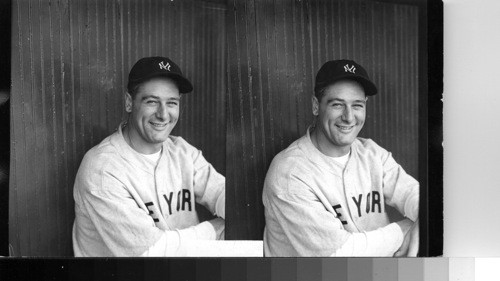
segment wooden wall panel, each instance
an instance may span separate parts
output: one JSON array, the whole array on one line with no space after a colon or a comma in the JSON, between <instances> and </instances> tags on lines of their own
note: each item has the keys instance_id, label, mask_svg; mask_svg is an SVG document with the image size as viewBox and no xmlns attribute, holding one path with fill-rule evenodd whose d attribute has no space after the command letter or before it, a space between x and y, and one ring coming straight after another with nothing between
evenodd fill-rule
<instances>
[{"instance_id":1,"label":"wooden wall panel","mask_svg":"<svg viewBox=\"0 0 500 281\"><path fill-rule=\"evenodd\" d=\"M179 134L203 151L207 159L221 172L225 173L225 24L225 5L206 1L184 0L165 1L103 0L52 1L48 0L13 0L12 75L12 105L11 138L12 142L9 211L9 239L15 256L72 256L71 234L74 212L72 192L75 174L86 151L113 132L124 117L123 98L129 69L140 57L156 55L170 56L192 81L195 89L193 93L183 96L181 118L173 134Z\"/></svg>"},{"instance_id":2,"label":"wooden wall panel","mask_svg":"<svg viewBox=\"0 0 500 281\"><path fill-rule=\"evenodd\" d=\"M418 107L419 101L418 66L418 6L370 1L334 0L281 0L277 1L255 0L240 1L234 0L229 3L227 19L228 39L228 115L227 148L228 160L227 221L226 238L231 239L261 239L264 226L263 207L261 198L263 181L272 158L292 142L304 134L312 121L311 104L315 74L322 64L328 60L346 58L353 59L365 67L379 88L379 94L369 99L365 126L360 136L371 138L391 152L408 173L418 178Z\"/></svg>"}]
</instances>

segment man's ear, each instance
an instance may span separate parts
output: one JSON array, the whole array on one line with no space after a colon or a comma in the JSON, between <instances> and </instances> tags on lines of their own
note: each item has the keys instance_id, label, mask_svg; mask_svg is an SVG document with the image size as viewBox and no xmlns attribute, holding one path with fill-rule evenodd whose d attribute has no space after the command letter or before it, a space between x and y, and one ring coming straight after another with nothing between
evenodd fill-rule
<instances>
[{"instance_id":1,"label":"man's ear","mask_svg":"<svg viewBox=\"0 0 500 281\"><path fill-rule=\"evenodd\" d=\"M127 113L131 113L132 111L132 107L133 103L132 102L132 98L131 96L127 91L124 96L125 96L125 110Z\"/></svg>"},{"instance_id":2,"label":"man's ear","mask_svg":"<svg viewBox=\"0 0 500 281\"><path fill-rule=\"evenodd\" d=\"M315 97L317 96L312 96L312 112L314 116L318 116L319 114L319 102L317 98Z\"/></svg>"}]
</instances>

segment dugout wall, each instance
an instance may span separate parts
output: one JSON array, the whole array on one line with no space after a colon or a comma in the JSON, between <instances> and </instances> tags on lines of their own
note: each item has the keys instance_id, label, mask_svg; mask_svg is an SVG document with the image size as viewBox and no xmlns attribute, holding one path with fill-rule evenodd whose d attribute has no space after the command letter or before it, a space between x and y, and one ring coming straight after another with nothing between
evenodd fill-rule
<instances>
[{"instance_id":1,"label":"dugout wall","mask_svg":"<svg viewBox=\"0 0 500 281\"><path fill-rule=\"evenodd\" d=\"M100 0L58 1L40 0L14 0L12 10L12 74L11 169L9 197L9 242L13 256L72 256L71 232L74 215L73 186L75 175L85 152L113 132L124 117L123 98L129 69L140 57L156 55L168 56L177 63L192 81L196 90L183 97L180 120L173 134L182 136L204 152L204 156L221 172L225 174L225 27L224 23L225 7L221 1L181 0L170 1Z\"/></svg>"}]
</instances>

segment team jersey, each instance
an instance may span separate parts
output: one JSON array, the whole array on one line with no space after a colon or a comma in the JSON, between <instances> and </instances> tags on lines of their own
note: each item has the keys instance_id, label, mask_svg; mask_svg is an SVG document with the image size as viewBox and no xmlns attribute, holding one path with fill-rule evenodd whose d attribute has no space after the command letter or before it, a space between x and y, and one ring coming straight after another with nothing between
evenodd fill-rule
<instances>
[{"instance_id":1,"label":"team jersey","mask_svg":"<svg viewBox=\"0 0 500 281\"><path fill-rule=\"evenodd\" d=\"M390 223L386 209L386 205L392 206L405 216L414 222L418 217L419 191L419 183L404 171L402 167L394 160L390 153L369 139L357 138L351 146L350 155L345 167L322 153L312 144L308 130L307 134L296 141L274 158L267 173L263 191L266 225L264 233L264 252L266 256L327 256L336 255L337 251L346 252L342 247L347 241L352 247L351 255L360 256L392 256L400 246L404 238L401 228L395 223Z\"/></svg>"},{"instance_id":2,"label":"team jersey","mask_svg":"<svg viewBox=\"0 0 500 281\"><path fill-rule=\"evenodd\" d=\"M194 203L199 203L218 216L224 217L225 178L214 169L205 159L200 151L189 144L180 137L171 136L163 143L161 155L157 162L151 160L135 151L124 141L121 124L118 130L86 153L79 168L74 184L75 218L73 229L73 246L75 256L140 256L157 242L166 237L175 237L177 241L172 241L170 253L175 254L182 238L197 239L197 232L208 225L196 228L199 222Z\"/></svg>"}]
</instances>

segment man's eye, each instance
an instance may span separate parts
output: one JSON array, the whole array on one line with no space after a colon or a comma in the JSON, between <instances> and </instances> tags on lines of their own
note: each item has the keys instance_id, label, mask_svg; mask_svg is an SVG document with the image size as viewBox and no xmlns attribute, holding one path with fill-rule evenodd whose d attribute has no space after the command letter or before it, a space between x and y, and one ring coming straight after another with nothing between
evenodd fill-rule
<instances>
[{"instance_id":1,"label":"man's eye","mask_svg":"<svg viewBox=\"0 0 500 281\"><path fill-rule=\"evenodd\" d=\"M145 102L148 104L155 104L158 102L155 100L149 100Z\"/></svg>"},{"instance_id":2,"label":"man's eye","mask_svg":"<svg viewBox=\"0 0 500 281\"><path fill-rule=\"evenodd\" d=\"M177 106L178 104L178 102L174 101L166 103L171 106Z\"/></svg>"},{"instance_id":3,"label":"man's eye","mask_svg":"<svg viewBox=\"0 0 500 281\"><path fill-rule=\"evenodd\" d=\"M344 105L340 103L335 103L331 105L335 108L340 108Z\"/></svg>"},{"instance_id":4,"label":"man's eye","mask_svg":"<svg viewBox=\"0 0 500 281\"><path fill-rule=\"evenodd\" d=\"M356 104L352 106L356 108L359 109L364 108L364 105L360 104Z\"/></svg>"}]
</instances>

